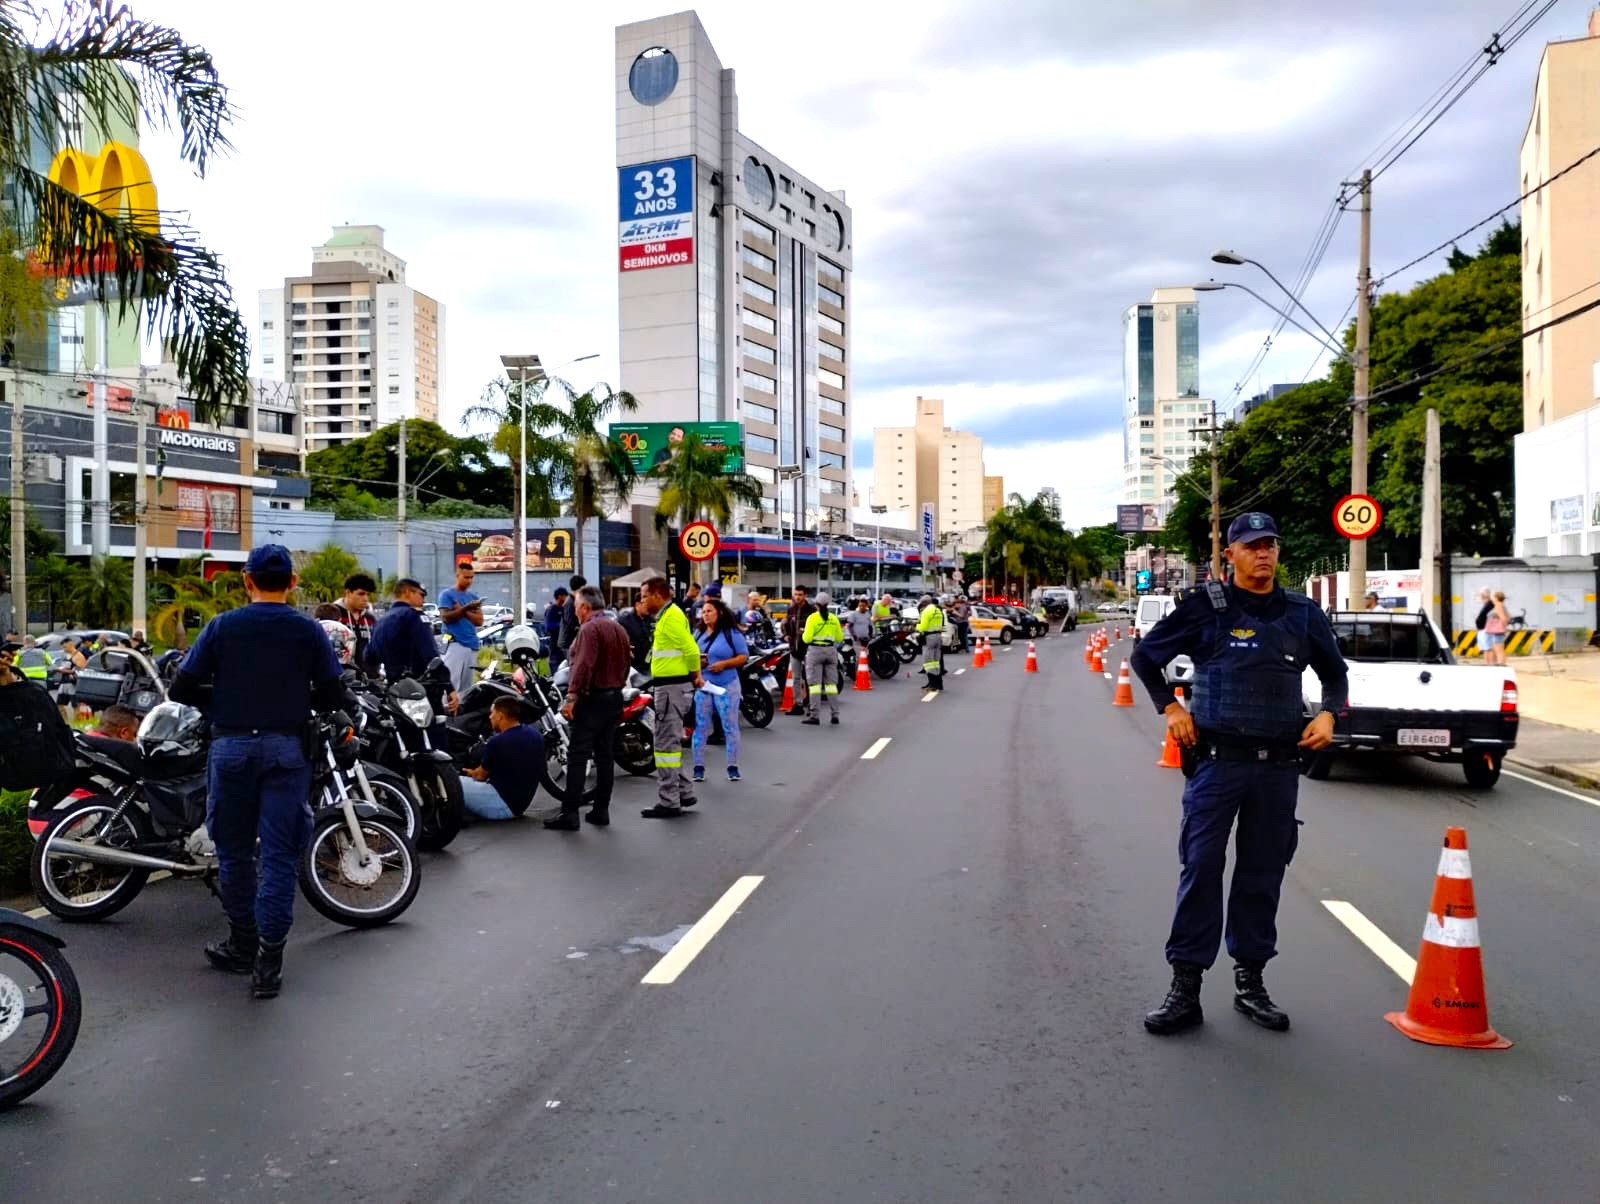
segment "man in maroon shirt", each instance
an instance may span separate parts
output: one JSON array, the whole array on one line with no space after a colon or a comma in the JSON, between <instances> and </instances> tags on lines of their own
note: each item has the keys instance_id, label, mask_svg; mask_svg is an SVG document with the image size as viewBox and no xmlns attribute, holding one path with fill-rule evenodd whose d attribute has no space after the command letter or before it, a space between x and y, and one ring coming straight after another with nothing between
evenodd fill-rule
<instances>
[{"instance_id":1,"label":"man in maroon shirt","mask_svg":"<svg viewBox=\"0 0 1600 1204\"><path fill-rule=\"evenodd\" d=\"M614 738L622 710L622 689L630 671L631 645L626 630L617 622L604 616L604 600L597 587L583 586L574 597L579 630L568 652L569 679L562 713L571 723L565 794L560 815L545 821L545 828L576 832L589 759L595 759L597 786L588 821L596 826L607 826L614 778Z\"/></svg>"}]
</instances>

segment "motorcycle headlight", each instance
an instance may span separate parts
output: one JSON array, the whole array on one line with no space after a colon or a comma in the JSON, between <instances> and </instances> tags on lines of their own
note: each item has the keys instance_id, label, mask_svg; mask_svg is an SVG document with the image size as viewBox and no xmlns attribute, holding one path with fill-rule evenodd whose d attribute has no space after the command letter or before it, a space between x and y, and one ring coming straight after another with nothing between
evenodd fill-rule
<instances>
[{"instance_id":1,"label":"motorcycle headlight","mask_svg":"<svg viewBox=\"0 0 1600 1204\"><path fill-rule=\"evenodd\" d=\"M425 698L407 699L403 698L393 700L397 709L409 722L420 728L426 728L431 724L433 717L433 710L429 701Z\"/></svg>"}]
</instances>

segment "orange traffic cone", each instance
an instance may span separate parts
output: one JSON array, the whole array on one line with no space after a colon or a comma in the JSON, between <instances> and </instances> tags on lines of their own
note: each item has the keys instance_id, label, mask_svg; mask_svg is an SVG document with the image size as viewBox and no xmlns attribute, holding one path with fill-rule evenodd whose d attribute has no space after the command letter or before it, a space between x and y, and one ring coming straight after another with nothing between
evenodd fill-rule
<instances>
[{"instance_id":1,"label":"orange traffic cone","mask_svg":"<svg viewBox=\"0 0 1600 1204\"><path fill-rule=\"evenodd\" d=\"M1025 666L1025 673L1039 673L1035 642L1030 641Z\"/></svg>"},{"instance_id":2,"label":"orange traffic cone","mask_svg":"<svg viewBox=\"0 0 1600 1204\"><path fill-rule=\"evenodd\" d=\"M1405 1013L1387 1013L1384 1018L1405 1035L1418 1042L1455 1047L1505 1049L1513 1044L1490 1027L1485 993L1479 937L1465 828L1447 827L1426 926Z\"/></svg>"},{"instance_id":3,"label":"orange traffic cone","mask_svg":"<svg viewBox=\"0 0 1600 1204\"><path fill-rule=\"evenodd\" d=\"M991 664L993 659L993 651L991 641L985 636L982 643L983 664L986 667Z\"/></svg>"},{"instance_id":4,"label":"orange traffic cone","mask_svg":"<svg viewBox=\"0 0 1600 1204\"><path fill-rule=\"evenodd\" d=\"M1102 674L1105 672L1104 667L1104 662L1101 648L1097 645L1094 649L1090 667L1093 674Z\"/></svg>"},{"instance_id":5,"label":"orange traffic cone","mask_svg":"<svg viewBox=\"0 0 1600 1204\"><path fill-rule=\"evenodd\" d=\"M1084 662L1087 666L1092 663L1093 647L1093 636L1086 636L1086 645L1084 655Z\"/></svg>"},{"instance_id":6,"label":"orange traffic cone","mask_svg":"<svg viewBox=\"0 0 1600 1204\"><path fill-rule=\"evenodd\" d=\"M973 656L971 668L975 670L984 667L984 647L982 637L974 637L973 642Z\"/></svg>"},{"instance_id":7,"label":"orange traffic cone","mask_svg":"<svg viewBox=\"0 0 1600 1204\"><path fill-rule=\"evenodd\" d=\"M1118 641L1120 641L1122 637L1122 631L1119 624L1114 630L1113 638Z\"/></svg>"},{"instance_id":8,"label":"orange traffic cone","mask_svg":"<svg viewBox=\"0 0 1600 1204\"><path fill-rule=\"evenodd\" d=\"M1161 756L1157 763L1157 767L1174 768L1182 768L1181 750L1171 733L1170 727L1166 733ZM1182 704L1183 700L1182 688L1178 687L1174 689L1175 700Z\"/></svg>"},{"instance_id":9,"label":"orange traffic cone","mask_svg":"<svg viewBox=\"0 0 1600 1204\"><path fill-rule=\"evenodd\" d=\"M854 687L855 691L868 691L872 689L870 672L868 664L867 650L863 647L859 650L857 670Z\"/></svg>"},{"instance_id":10,"label":"orange traffic cone","mask_svg":"<svg viewBox=\"0 0 1600 1204\"><path fill-rule=\"evenodd\" d=\"M1131 707L1135 705L1128 666L1125 660L1121 666L1117 681L1113 702L1113 706L1124 707Z\"/></svg>"},{"instance_id":11,"label":"orange traffic cone","mask_svg":"<svg viewBox=\"0 0 1600 1204\"><path fill-rule=\"evenodd\" d=\"M789 665L782 697L779 708L782 712L793 709L795 700L793 678L793 662L791 658Z\"/></svg>"}]
</instances>

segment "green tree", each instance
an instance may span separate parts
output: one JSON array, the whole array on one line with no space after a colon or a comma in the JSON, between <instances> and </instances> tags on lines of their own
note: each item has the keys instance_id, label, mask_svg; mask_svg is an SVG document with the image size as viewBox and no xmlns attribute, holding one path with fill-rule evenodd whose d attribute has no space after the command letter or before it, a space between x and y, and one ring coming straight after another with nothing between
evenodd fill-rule
<instances>
[{"instance_id":1,"label":"green tree","mask_svg":"<svg viewBox=\"0 0 1600 1204\"><path fill-rule=\"evenodd\" d=\"M74 596L78 579L83 571L81 566L58 554L46 554L34 564L29 576L30 598L48 597L48 614L52 623L59 621L71 623L78 617Z\"/></svg>"},{"instance_id":2,"label":"green tree","mask_svg":"<svg viewBox=\"0 0 1600 1204\"><path fill-rule=\"evenodd\" d=\"M730 525L736 504L759 506L764 495L760 481L743 472L725 472L727 456L742 449L708 448L697 434L688 434L668 459L653 467L647 475L660 486L661 492L654 519L655 530L663 533L675 522L680 528L702 518L725 530Z\"/></svg>"},{"instance_id":3,"label":"green tree","mask_svg":"<svg viewBox=\"0 0 1600 1204\"><path fill-rule=\"evenodd\" d=\"M510 461L509 482L512 487L504 497L516 506L515 487L519 478L524 484L526 500L525 512L532 516L555 516L559 511L556 488L560 474L563 449L542 435L534 418L535 408L543 404L544 395L554 384L571 395L570 387L556 378L542 376L536 380L511 380L500 376L486 385L478 403L468 408L463 415L463 425L490 424L494 427L486 442L489 448ZM525 439L523 432L523 413L525 405L529 413ZM524 443L527 451L527 466L524 472L521 460Z\"/></svg>"},{"instance_id":4,"label":"green tree","mask_svg":"<svg viewBox=\"0 0 1600 1204\"><path fill-rule=\"evenodd\" d=\"M121 125L178 129L181 156L202 177L215 154L229 147L224 130L234 113L210 55L171 29L138 20L125 7L98 0L64 0L57 11L44 17L28 4L14 0L0 5L0 172L15 198L0 217L18 246L37 248L45 266L69 269L99 288L121 315L142 312L148 337L170 350L202 417L213 418L222 404L247 394L248 338L219 261L173 213L108 212L50 179L34 165L68 142L68 129L78 121L104 130ZM22 290L6 293L15 326L0 333L8 341L27 320L32 298Z\"/></svg>"},{"instance_id":5,"label":"green tree","mask_svg":"<svg viewBox=\"0 0 1600 1204\"><path fill-rule=\"evenodd\" d=\"M557 379L556 386L566 395L564 404L550 404L547 393L528 412L529 421L541 436L540 446L549 450L557 479L567 492L566 512L576 519L575 570L583 574L583 533L585 521L603 517L607 503L624 504L637 480L637 473L629 457L607 429L614 416L636 412L639 403L630 393L614 391L603 383L575 396L569 386Z\"/></svg>"},{"instance_id":6,"label":"green tree","mask_svg":"<svg viewBox=\"0 0 1600 1204\"><path fill-rule=\"evenodd\" d=\"M343 596L343 583L352 574L360 570L359 560L350 552L336 544L329 543L311 556L300 569L298 591L314 601L329 602L337 600Z\"/></svg>"},{"instance_id":7,"label":"green tree","mask_svg":"<svg viewBox=\"0 0 1600 1204\"><path fill-rule=\"evenodd\" d=\"M76 575L71 587L71 600L75 613L86 623L111 627L120 626L132 613L132 583L131 562L124 558L106 556L93 558Z\"/></svg>"},{"instance_id":8,"label":"green tree","mask_svg":"<svg viewBox=\"0 0 1600 1204\"><path fill-rule=\"evenodd\" d=\"M1019 580L1025 597L1032 585L1051 580L1078 580L1088 571L1089 557L1078 549L1072 535L1055 515L1042 492L1030 500L1014 493L1007 504L989 519L984 552L992 565L999 563L1006 581Z\"/></svg>"},{"instance_id":9,"label":"green tree","mask_svg":"<svg viewBox=\"0 0 1600 1204\"><path fill-rule=\"evenodd\" d=\"M242 574L230 570L207 577L203 567L209 556L204 555L182 559L173 569L158 571L149 591L150 629L149 635L152 640L178 648L186 647L188 629L202 627L218 614L245 604L247 600L243 587Z\"/></svg>"},{"instance_id":10,"label":"green tree","mask_svg":"<svg viewBox=\"0 0 1600 1204\"><path fill-rule=\"evenodd\" d=\"M407 420L406 431L408 496L414 512L432 500L456 500L504 510L511 491L511 471L494 462L489 444L481 437L455 437L436 424L421 420ZM313 501L353 517L393 516L398 492L399 423L395 423L356 440L315 451L307 456L306 471L311 480Z\"/></svg>"},{"instance_id":11,"label":"green tree","mask_svg":"<svg viewBox=\"0 0 1600 1204\"><path fill-rule=\"evenodd\" d=\"M32 507L25 507L24 536L25 555L30 562L51 553L56 547L55 538L43 526ZM10 506L0 504L0 552L5 553L9 562L11 526Z\"/></svg>"}]
</instances>

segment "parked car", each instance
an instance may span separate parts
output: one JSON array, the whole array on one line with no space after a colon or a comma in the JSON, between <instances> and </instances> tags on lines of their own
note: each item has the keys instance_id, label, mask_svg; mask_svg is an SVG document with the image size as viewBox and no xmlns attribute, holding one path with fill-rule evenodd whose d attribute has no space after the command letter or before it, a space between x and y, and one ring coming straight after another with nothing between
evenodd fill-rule
<instances>
[{"instance_id":1,"label":"parked car","mask_svg":"<svg viewBox=\"0 0 1600 1204\"><path fill-rule=\"evenodd\" d=\"M1094 612L1101 615L1110 616L1122 613L1122 604L1108 601L1097 605Z\"/></svg>"},{"instance_id":2,"label":"parked car","mask_svg":"<svg viewBox=\"0 0 1600 1204\"><path fill-rule=\"evenodd\" d=\"M971 607L970 632L973 637L983 636L994 642L1009 646L1016 637L1018 626L1015 620L992 605L980 604ZM953 636L953 630L947 624L947 631Z\"/></svg>"},{"instance_id":3,"label":"parked car","mask_svg":"<svg viewBox=\"0 0 1600 1204\"><path fill-rule=\"evenodd\" d=\"M128 633L109 629L75 629L50 633L37 639L38 647L51 652L59 651L66 640L70 639L76 641L85 652L98 640L106 644L118 644L127 642L132 638Z\"/></svg>"},{"instance_id":4,"label":"parked car","mask_svg":"<svg viewBox=\"0 0 1600 1204\"><path fill-rule=\"evenodd\" d=\"M989 604L989 608L995 612L997 616L1010 618L1022 639L1033 639L1048 633L1049 624L1024 606L1009 604Z\"/></svg>"},{"instance_id":5,"label":"parked car","mask_svg":"<svg viewBox=\"0 0 1600 1204\"><path fill-rule=\"evenodd\" d=\"M486 603L482 608L485 626L503 620L510 621L514 616L515 612L509 605Z\"/></svg>"}]
</instances>

